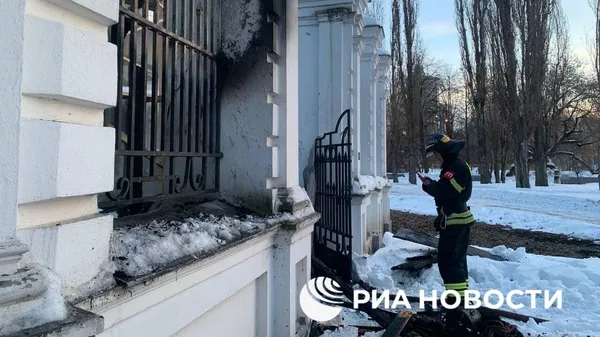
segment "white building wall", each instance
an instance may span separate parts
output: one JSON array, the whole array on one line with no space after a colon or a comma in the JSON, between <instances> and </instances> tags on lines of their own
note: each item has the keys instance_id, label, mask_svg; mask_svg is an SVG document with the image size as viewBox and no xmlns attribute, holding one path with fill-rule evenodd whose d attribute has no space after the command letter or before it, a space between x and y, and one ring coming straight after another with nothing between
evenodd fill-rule
<instances>
[{"instance_id":1,"label":"white building wall","mask_svg":"<svg viewBox=\"0 0 600 337\"><path fill-rule=\"evenodd\" d=\"M44 264L59 273L68 296L92 279L108 259L113 216L98 214L96 195L112 189L114 180L114 129L103 127L103 110L116 104L117 68L116 46L107 42L107 27L117 22L120 1L62 0L18 0L11 6L0 5L17 23L0 55L1 70L10 77L1 85L0 100L11 114L0 114L4 132L0 136L6 143L2 150L4 160L3 200L6 206L0 228L0 244L0 253L22 254L26 249L15 240L17 229L19 238L31 246L25 260ZM227 251L127 289L119 287L87 299L80 306L104 315L106 330L98 336L143 336L198 335L199 330L221 336L241 336L292 337L305 319L297 300L299 292L310 276L311 237L312 227L319 215L309 214L296 222L288 221L283 228L276 227L244 244L230 247ZM275 212L283 191L291 193L292 203L303 197L298 187L298 61L297 0L276 0L274 11L278 16L269 18L275 29L274 54L264 50L253 56L261 60L249 76L274 74L266 79L234 83L231 95L247 93L251 102L242 122L230 127L242 141L240 145L231 147L229 155L241 155L238 162L229 163L236 173L251 169L253 173L243 187L259 195L263 192L276 192L271 199ZM237 102L225 106L232 121L244 99L238 96ZM215 323L230 321L232 310L243 317L233 325L225 326ZM243 150L255 146L259 151L234 152L233 148ZM0 272L11 271L1 260ZM230 191L239 189L236 184L227 185ZM254 135L243 140L245 131Z\"/></svg>"},{"instance_id":2,"label":"white building wall","mask_svg":"<svg viewBox=\"0 0 600 337\"><path fill-rule=\"evenodd\" d=\"M319 113L320 109L319 86L319 63L323 61L319 59L319 27L316 18L311 17L305 18L301 17L299 23L299 43L301 47L299 51L299 57L301 70L299 74L299 139L299 168L301 173L307 166L312 165L309 161L310 154L314 147L315 140L319 135ZM300 186L305 186L304 176L300 173Z\"/></svg>"}]
</instances>

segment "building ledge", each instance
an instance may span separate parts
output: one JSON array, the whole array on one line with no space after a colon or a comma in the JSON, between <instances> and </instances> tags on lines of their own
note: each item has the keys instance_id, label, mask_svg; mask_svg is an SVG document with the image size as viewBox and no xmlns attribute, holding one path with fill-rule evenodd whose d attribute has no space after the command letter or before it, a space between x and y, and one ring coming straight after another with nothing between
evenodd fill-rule
<instances>
[{"instance_id":1,"label":"building ledge","mask_svg":"<svg viewBox=\"0 0 600 337\"><path fill-rule=\"evenodd\" d=\"M140 276L130 276L118 270L115 274L115 279L117 283L128 288L141 284L148 285L158 279L168 274L179 273L189 268L193 269L197 269L204 265L212 263L215 259L219 259L233 254L243 249L247 243L273 233L279 229L280 225L272 225L257 233L238 239L218 248L199 255L191 254L172 261L165 265L161 268L152 273Z\"/></svg>"},{"instance_id":2,"label":"building ledge","mask_svg":"<svg viewBox=\"0 0 600 337\"><path fill-rule=\"evenodd\" d=\"M301 211L294 214L278 214L266 219L250 217L250 223L261 223L260 229L247 232L215 247L176 258L161 265L154 265L152 271L141 275L128 275L123 268L118 268L114 274L115 284L111 289L106 289L92 293L84 298L74 299L73 304L83 309L95 312L100 312L139 295L166 284L182 278L203 268L218 269L226 268L225 261L238 259L240 255L257 254L272 246L275 241L275 236L282 234L300 238L312 232L312 226L320 216L310 206L307 211ZM223 209L227 208L222 202L216 203L206 203L206 209ZM128 225L121 223L118 227L126 227L125 231L137 230L135 226ZM119 255L113 251L113 260L119 260ZM122 239L113 238L113 246ZM144 245L152 244L155 237L148 241ZM153 231L152 227L143 230ZM210 271L204 277L210 277ZM243 251L248 251L243 254L237 254ZM183 225L176 223L174 227ZM174 215L166 215L170 217Z\"/></svg>"},{"instance_id":3,"label":"building ledge","mask_svg":"<svg viewBox=\"0 0 600 337\"><path fill-rule=\"evenodd\" d=\"M33 336L56 337L71 337L94 336L100 333L104 330L104 318L102 317L71 305L68 305L68 316L63 320L44 324L37 327L26 329L8 335L4 335L0 337L29 337Z\"/></svg>"},{"instance_id":4,"label":"building ledge","mask_svg":"<svg viewBox=\"0 0 600 337\"><path fill-rule=\"evenodd\" d=\"M149 274L137 277L125 275L124 273L120 272L115 273L116 286L105 291L91 295L84 299L80 299L73 304L80 308L95 312L103 308L108 308L134 297L180 278L196 271L218 263L250 247L262 250L261 243L267 241L269 246L271 245L270 241L275 236L281 225L273 225L259 232L228 244L201 256L195 256L189 255L173 261L167 266Z\"/></svg>"}]
</instances>

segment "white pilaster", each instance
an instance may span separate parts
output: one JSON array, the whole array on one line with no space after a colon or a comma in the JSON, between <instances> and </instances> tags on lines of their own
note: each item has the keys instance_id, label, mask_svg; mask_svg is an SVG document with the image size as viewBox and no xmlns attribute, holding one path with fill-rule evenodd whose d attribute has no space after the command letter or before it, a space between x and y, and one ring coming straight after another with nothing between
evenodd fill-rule
<instances>
[{"instance_id":1,"label":"white pilaster","mask_svg":"<svg viewBox=\"0 0 600 337\"><path fill-rule=\"evenodd\" d=\"M0 51L0 73L3 79L0 83L0 103L2 107L0 115L0 142L2 146L0 150L3 160L0 161L0 203L2 207L0 214L0 274L11 274L15 272L21 255L27 251L26 247L16 239L18 187L18 172L19 140L21 109L21 92L23 65L24 29L24 18L25 0L16 0L14 1L5 1L0 4L0 9L5 16L4 24L0 24L3 32L0 36L0 43L3 47Z\"/></svg>"},{"instance_id":2,"label":"white pilaster","mask_svg":"<svg viewBox=\"0 0 600 337\"><path fill-rule=\"evenodd\" d=\"M304 190L299 187L298 134L298 0L278 0L274 2L273 14L268 16L273 25L275 41L273 55L268 55L267 60L273 64L273 91L266 97L273 107L273 134L267 138L267 145L273 148L273 166L272 175L267 181L267 188L273 190L273 213L288 211L292 212L304 207L311 206Z\"/></svg>"},{"instance_id":3,"label":"white pilaster","mask_svg":"<svg viewBox=\"0 0 600 337\"><path fill-rule=\"evenodd\" d=\"M0 73L2 77L0 84L0 141L2 145L0 152L1 157L0 164L0 202L2 206L0 217L0 335L17 333L19 328L27 328L64 318L66 313L58 306L42 312L45 299L45 293L49 287L47 277L36 268L19 266L23 254L28 251L28 247L17 238L19 154L22 99L24 42L25 34L25 0L0 1L0 10L6 17L0 24L0 44L3 48L0 52ZM40 319L35 320L27 315L33 310L40 310ZM17 321L27 322L28 326L15 325Z\"/></svg>"},{"instance_id":4,"label":"white pilaster","mask_svg":"<svg viewBox=\"0 0 600 337\"><path fill-rule=\"evenodd\" d=\"M28 215L19 219L19 236L31 245L31 252L25 256L28 262L38 262L61 274L64 293L67 287L74 289L90 281L100 272L103 263L108 261L112 216L98 215L96 194L112 190L114 182L114 128L102 126L103 109L114 106L117 101L117 46L108 41L107 28L118 21L119 3L114 1L66 0L26 0L24 26L22 97L19 160L19 213ZM91 242L95 244L90 247L88 238L100 233ZM68 208L69 212L57 212L56 208ZM60 118L56 118L56 110L60 110Z\"/></svg>"},{"instance_id":5,"label":"white pilaster","mask_svg":"<svg viewBox=\"0 0 600 337\"><path fill-rule=\"evenodd\" d=\"M301 325L306 332L309 322L302 312L298 302L300 291L310 278L311 261L310 256L312 240L312 225L320 215L314 214L309 217L292 225L283 225L275 237L274 264L272 269L273 283L271 296L272 300L271 317L278 317L272 321L273 326L267 337L295 337L298 329Z\"/></svg>"},{"instance_id":6,"label":"white pilaster","mask_svg":"<svg viewBox=\"0 0 600 337\"><path fill-rule=\"evenodd\" d=\"M377 100L377 151L377 170L376 175L382 177L386 177L387 173L387 158L386 154L387 148L387 136L387 112L388 90L388 80L390 75L391 57L388 51L380 49L378 52L380 61L378 67L377 91L378 95Z\"/></svg>"},{"instance_id":7,"label":"white pilaster","mask_svg":"<svg viewBox=\"0 0 600 337\"><path fill-rule=\"evenodd\" d=\"M383 29L374 18L369 17L365 17L365 26L363 30L363 37L365 44L365 48L361 60L361 146L361 174L366 175L376 175L376 139L375 134L376 118L375 109L376 91L375 84L378 58L377 51L383 39Z\"/></svg>"},{"instance_id":8,"label":"white pilaster","mask_svg":"<svg viewBox=\"0 0 600 337\"><path fill-rule=\"evenodd\" d=\"M361 35L364 25L364 21L361 15L355 15L355 25L354 46L352 56L352 61L353 65L352 70L352 91L353 95L352 110L352 126L351 130L352 134L352 176L357 177L360 173L361 163L360 150L361 138L360 134L361 96L360 83L361 77L361 58L364 48L364 43Z\"/></svg>"}]
</instances>

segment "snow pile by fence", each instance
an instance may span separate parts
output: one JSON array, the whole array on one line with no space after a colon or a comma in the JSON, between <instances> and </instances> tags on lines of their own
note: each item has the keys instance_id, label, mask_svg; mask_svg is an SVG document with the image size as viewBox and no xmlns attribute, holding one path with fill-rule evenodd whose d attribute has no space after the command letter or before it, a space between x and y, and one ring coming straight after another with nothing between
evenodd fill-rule
<instances>
[{"instance_id":1,"label":"snow pile by fence","mask_svg":"<svg viewBox=\"0 0 600 337\"><path fill-rule=\"evenodd\" d=\"M360 175L355 178L352 185L354 194L366 194L373 190L378 189L382 189L387 186L391 186L388 181L389 180L384 177L365 175Z\"/></svg>"},{"instance_id":2,"label":"snow pile by fence","mask_svg":"<svg viewBox=\"0 0 600 337\"><path fill-rule=\"evenodd\" d=\"M111 254L117 270L133 277L149 274L180 258L188 256L198 258L227 244L265 229L266 224L262 222L243 220L225 216L219 217L201 214L197 217L189 218L184 221L155 221L126 228L116 228L113 234Z\"/></svg>"}]
</instances>

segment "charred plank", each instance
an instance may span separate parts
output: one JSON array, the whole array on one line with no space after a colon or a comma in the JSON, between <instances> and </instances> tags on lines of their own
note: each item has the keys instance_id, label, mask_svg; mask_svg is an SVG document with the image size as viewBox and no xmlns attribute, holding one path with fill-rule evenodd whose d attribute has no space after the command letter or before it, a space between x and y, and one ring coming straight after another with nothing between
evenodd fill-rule
<instances>
[{"instance_id":1,"label":"charred plank","mask_svg":"<svg viewBox=\"0 0 600 337\"><path fill-rule=\"evenodd\" d=\"M420 232L415 231L405 228L400 228L393 237L417 243L434 248L438 248L438 240L436 237ZM471 246L470 245L467 251L467 255L474 256L478 256L498 261L508 261L505 258L488 252L484 250Z\"/></svg>"}]
</instances>

